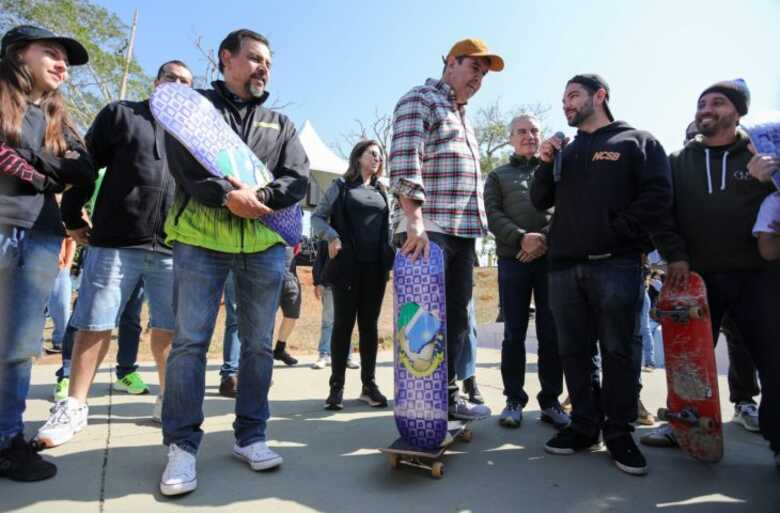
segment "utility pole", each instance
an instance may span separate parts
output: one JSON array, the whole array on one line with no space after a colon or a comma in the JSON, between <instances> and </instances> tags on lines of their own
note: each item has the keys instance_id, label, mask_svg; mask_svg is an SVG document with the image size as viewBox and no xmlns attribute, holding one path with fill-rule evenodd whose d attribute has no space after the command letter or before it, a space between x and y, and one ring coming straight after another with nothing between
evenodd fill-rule
<instances>
[{"instance_id":1,"label":"utility pole","mask_svg":"<svg viewBox=\"0 0 780 513\"><path fill-rule=\"evenodd\" d=\"M135 9L132 22L130 38L127 50L124 74L123 74L119 96L119 100L124 100L126 95L127 85L130 69L130 65L132 61L132 57L135 39L138 15L138 9Z\"/></svg>"}]
</instances>

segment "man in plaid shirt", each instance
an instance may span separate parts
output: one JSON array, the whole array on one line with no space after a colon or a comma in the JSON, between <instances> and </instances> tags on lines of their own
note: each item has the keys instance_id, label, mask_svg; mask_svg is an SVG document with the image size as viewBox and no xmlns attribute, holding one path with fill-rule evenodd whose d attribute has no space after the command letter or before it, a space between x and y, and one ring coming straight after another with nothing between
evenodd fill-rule
<instances>
[{"instance_id":1,"label":"man in plaid shirt","mask_svg":"<svg viewBox=\"0 0 780 513\"><path fill-rule=\"evenodd\" d=\"M468 403L457 393L455 366L467 341L468 327L467 307L472 295L475 239L486 234L486 217L482 196L478 145L472 128L465 115L465 104L480 88L483 77L490 71L501 71L504 66L502 58L490 52L483 41L476 39L466 39L456 43L446 57L442 79L428 79L425 84L414 88L400 99L394 111L393 134L389 158L391 189L397 198L394 211L395 231L403 242L401 251L413 259L429 255L429 240L442 247L445 261L445 287L446 291L448 375L450 380L450 417L468 420L484 418L490 415L489 407Z\"/></svg>"}]
</instances>

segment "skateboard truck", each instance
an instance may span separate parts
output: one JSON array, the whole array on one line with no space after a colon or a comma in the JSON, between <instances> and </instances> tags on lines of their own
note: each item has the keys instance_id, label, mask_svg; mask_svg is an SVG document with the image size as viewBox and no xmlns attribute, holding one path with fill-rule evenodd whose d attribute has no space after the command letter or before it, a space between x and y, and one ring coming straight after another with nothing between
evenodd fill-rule
<instances>
[{"instance_id":1,"label":"skateboard truck","mask_svg":"<svg viewBox=\"0 0 780 513\"><path fill-rule=\"evenodd\" d=\"M655 308L651 309L650 314L651 319L658 321L662 318L669 318L678 323L686 323L691 319L703 319L707 314L701 306L693 306L692 307L667 310L662 310Z\"/></svg>"},{"instance_id":2,"label":"skateboard truck","mask_svg":"<svg viewBox=\"0 0 780 513\"><path fill-rule=\"evenodd\" d=\"M658 419L665 421L675 421L687 424L694 427L700 427L707 430L711 430L715 428L715 421L710 417L701 417L696 410L690 407L687 407L678 412L669 410L666 408L659 408L657 414Z\"/></svg>"}]
</instances>

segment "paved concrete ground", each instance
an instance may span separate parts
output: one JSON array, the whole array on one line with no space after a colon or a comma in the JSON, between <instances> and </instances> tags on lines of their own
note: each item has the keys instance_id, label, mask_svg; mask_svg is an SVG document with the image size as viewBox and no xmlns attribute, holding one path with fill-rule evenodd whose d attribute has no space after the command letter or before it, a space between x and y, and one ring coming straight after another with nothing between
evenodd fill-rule
<instances>
[{"instance_id":1,"label":"paved concrete ground","mask_svg":"<svg viewBox=\"0 0 780 513\"><path fill-rule=\"evenodd\" d=\"M542 445L553 433L552 428L538 421L538 407L533 398L528 406L523 427L515 431L499 427L495 417L475 425L473 442L458 444L445 459L446 469L442 481L411 468L394 470L376 449L388 445L397 435L390 409L374 410L350 399L341 413L323 411L329 371L308 369L312 356L294 368L275 367L269 442L285 459L282 469L258 474L231 456L233 401L217 395L219 362L211 360L207 377L205 434L198 461L200 487L190 495L174 499L162 497L157 490L159 477L166 461L159 428L149 420L157 387L151 395L136 397L110 392L111 362L102 365L90 398L90 425L68 444L44 453L59 466L59 474L52 480L27 485L0 480L0 512L157 512L180 511L376 513L393 512L483 512L520 511L553 513L614 511L635 513L658 511L697 513L780 512L780 478L764 439L730 422L725 423L726 449L724 460L714 467L697 463L674 449L645 449L651 470L647 477L631 477L617 470L605 452L554 457L545 453ZM26 419L31 435L48 416L55 366L35 366ZM503 404L498 350L485 347L479 350L478 380L490 406L497 415ZM665 401L664 371L642 374L645 384L642 400L653 411ZM378 364L378 383L389 396L392 390L392 354L382 353ZM529 354L527 384L532 398L538 391L535 357ZM345 397L354 399L359 393L359 371L349 371ZM141 370L148 383L157 382L153 367L147 363ZM725 420L731 420L732 406L723 402ZM486 343L496 329L481 330Z\"/></svg>"}]
</instances>

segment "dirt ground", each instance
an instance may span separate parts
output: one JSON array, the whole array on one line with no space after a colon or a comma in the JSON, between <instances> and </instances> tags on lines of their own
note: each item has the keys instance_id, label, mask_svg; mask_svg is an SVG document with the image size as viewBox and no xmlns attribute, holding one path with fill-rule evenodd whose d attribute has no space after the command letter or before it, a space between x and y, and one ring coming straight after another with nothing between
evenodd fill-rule
<instances>
[{"instance_id":1,"label":"dirt ground","mask_svg":"<svg viewBox=\"0 0 780 513\"><path fill-rule=\"evenodd\" d=\"M303 354L316 352L319 340L321 313L320 303L314 296L310 267L297 267L303 293L301 315L288 342L288 348L292 353ZM478 324L493 322L496 318L498 303L497 268L475 268L476 285L474 295ZM388 282L379 321L379 330L380 346L389 350L392 340L392 317L393 313L392 286ZM208 356L221 357L225 316L224 307L221 306ZM139 360L152 360L148 342L149 334L146 330L142 335L142 341L139 351ZM49 319L44 335L45 345L49 346L52 326ZM43 356L44 361L53 363L59 359L59 355ZM146 305L142 314L142 323L147 321ZM354 348L357 344L357 328L353 334ZM277 329L281 318L281 312L277 317ZM116 351L112 346L111 353Z\"/></svg>"}]
</instances>

